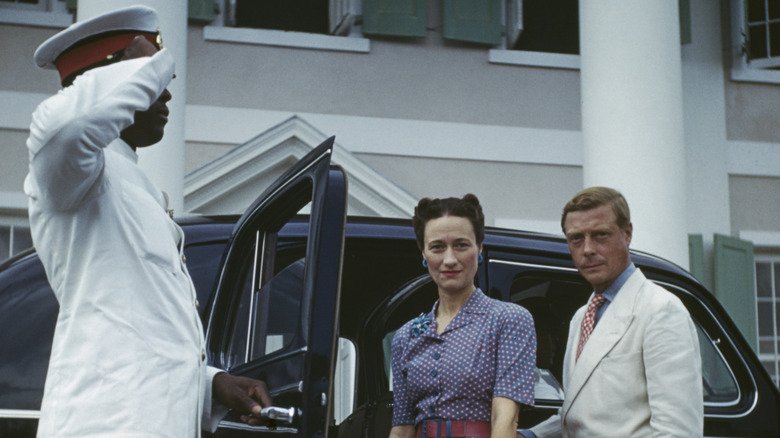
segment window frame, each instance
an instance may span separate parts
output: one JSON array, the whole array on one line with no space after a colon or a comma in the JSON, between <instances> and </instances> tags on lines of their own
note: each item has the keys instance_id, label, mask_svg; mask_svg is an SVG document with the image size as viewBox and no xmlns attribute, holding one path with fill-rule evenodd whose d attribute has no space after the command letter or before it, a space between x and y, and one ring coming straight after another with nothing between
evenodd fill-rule
<instances>
[{"instance_id":1,"label":"window frame","mask_svg":"<svg viewBox=\"0 0 780 438\"><path fill-rule=\"evenodd\" d=\"M746 22L745 16L746 4L746 0L733 0L728 3L730 3L731 67L730 72L731 80L738 82L751 82L780 84L780 70L769 70L766 68L760 68L755 65L751 66L747 59L747 55L745 47L746 42L745 31L744 27ZM780 66L780 58L778 58L778 64L775 66Z\"/></svg>"},{"instance_id":2,"label":"window frame","mask_svg":"<svg viewBox=\"0 0 780 438\"><path fill-rule=\"evenodd\" d=\"M260 436L282 432L311 436L327 427L332 417L332 383L336 363L341 276L346 219L347 183L345 170L330 165L335 137L330 137L298 161L260 195L238 220L224 253L213 294L213 304L210 308L206 334L207 353L213 366L225 369L229 360L227 356L233 339L235 304L245 290L236 283L246 279L241 274L248 260L254 264L266 262L253 257L259 236L279 231L287 224L295 225L294 215L304 206L311 205L305 248L306 265L304 272L300 316L296 323L303 324L306 335L305 346L292 351L273 353L229 369L231 373L265 380L276 403L286 407L295 406L300 410L292 425L275 431L266 426L249 427ZM220 424L220 428L228 430L246 430L247 426L239 421L236 414L229 414ZM289 367L300 368L301 373L288 374Z\"/></svg>"},{"instance_id":3,"label":"window frame","mask_svg":"<svg viewBox=\"0 0 780 438\"><path fill-rule=\"evenodd\" d=\"M32 5L4 2L0 2L0 8L3 12L0 16L0 23L7 24L39 26L46 27L60 28L64 29L73 23L75 18L73 14L69 13L67 9L67 5L65 0L39 0L37 5Z\"/></svg>"},{"instance_id":4,"label":"window frame","mask_svg":"<svg viewBox=\"0 0 780 438\"><path fill-rule=\"evenodd\" d=\"M342 18L337 26L331 26L332 35L292 31L235 27L230 23L236 21L230 17L235 9L235 0L221 0L221 5L212 22L203 27L203 38L207 41L217 41L270 46L361 53L370 53L370 40L362 36L362 25L355 20L362 14L361 4L360 0L329 0L329 15L332 22L337 14L342 14Z\"/></svg>"},{"instance_id":5,"label":"window frame","mask_svg":"<svg viewBox=\"0 0 780 438\"><path fill-rule=\"evenodd\" d=\"M779 325L780 317L780 290L777 286L780 282L777 277L780 270L780 255L768 253L760 253L755 255L756 273L756 322L759 327L757 331L758 339L758 349L756 353L762 365L766 370L765 362L773 362L774 368L774 372L768 369L767 370L775 385L780 387L780 329ZM760 303L769 303L774 318L772 322L773 332L773 336L762 336L760 332L760 314L758 310ZM758 263L769 264L771 295L768 297L758 295ZM774 353L766 353L762 352L761 345L762 341L770 341L773 345Z\"/></svg>"},{"instance_id":6,"label":"window frame","mask_svg":"<svg viewBox=\"0 0 780 438\"><path fill-rule=\"evenodd\" d=\"M522 0L508 0L502 11L502 25L505 31L500 44L488 50L488 62L492 64L498 64L535 67L580 71L580 55L508 49L509 45L514 43L522 34L523 24ZM517 24L510 28L511 23Z\"/></svg>"},{"instance_id":7,"label":"window frame","mask_svg":"<svg viewBox=\"0 0 780 438\"><path fill-rule=\"evenodd\" d=\"M8 234L8 252L5 254L0 254L0 261L3 261L32 247L32 243L28 221L12 221L8 222L4 221L0 221L0 233L3 233L4 238L6 231ZM22 248L15 248L19 233L25 233L25 234L30 242L30 246Z\"/></svg>"},{"instance_id":8,"label":"window frame","mask_svg":"<svg viewBox=\"0 0 780 438\"><path fill-rule=\"evenodd\" d=\"M22 3L18 0L2 0L0 3L1 7L24 10L41 11L47 11L51 5L52 1L57 1L55 0L36 0L35 3Z\"/></svg>"}]
</instances>

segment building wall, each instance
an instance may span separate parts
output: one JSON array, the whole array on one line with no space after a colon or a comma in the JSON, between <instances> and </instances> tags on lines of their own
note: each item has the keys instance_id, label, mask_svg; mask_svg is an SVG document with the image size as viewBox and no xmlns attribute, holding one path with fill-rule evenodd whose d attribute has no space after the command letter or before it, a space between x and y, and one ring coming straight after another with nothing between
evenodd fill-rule
<instances>
[{"instance_id":1,"label":"building wall","mask_svg":"<svg viewBox=\"0 0 780 438\"><path fill-rule=\"evenodd\" d=\"M732 235L738 236L740 231L752 231L775 232L780 233L780 178L775 177L730 176L729 188L731 203L730 211L732 226Z\"/></svg>"},{"instance_id":2,"label":"building wall","mask_svg":"<svg viewBox=\"0 0 780 438\"><path fill-rule=\"evenodd\" d=\"M56 93L59 89L59 77L55 71L38 69L33 60L33 54L38 45L62 29L18 25L0 24L0 58L2 62L3 73L0 77L0 90L7 91L14 91L30 93L42 93L48 95Z\"/></svg>"},{"instance_id":3,"label":"building wall","mask_svg":"<svg viewBox=\"0 0 780 438\"><path fill-rule=\"evenodd\" d=\"M488 63L489 48L443 40L440 31L440 2L430 1L429 36L421 39L370 39L370 53L353 53L205 40L204 26L190 23L188 34L187 106L331 115L348 121L361 117L411 124L416 122L451 123L469 130L500 128L539 130L566 143L581 130L579 74L576 70ZM399 144L413 142L418 153L412 155L392 146L346 143L357 156L415 196L476 193L488 203L488 218L557 222L561 204L582 185L579 158L562 159L573 154L552 149L548 142L538 140L529 146L524 130L503 144L469 139L451 141L451 157L446 146L426 155L427 145L439 142L445 128L421 129L407 135L398 131ZM705 93L719 93L725 97L726 141L746 147L757 170L734 169L731 161L725 165L729 178L728 206L718 210L731 217L730 232L757 227L768 231L780 228L780 218L760 190L776 190L780 171L780 160L774 160L780 137L780 115L775 109L780 87L773 83L737 82L731 80L728 18L721 18L722 32L717 29L718 14L706 2L694 1L694 43L683 47L683 66L697 63L697 72L720 72L725 80ZM0 47L4 74L0 76L0 92L18 93L31 103L57 91L57 74L34 67L31 55L39 43L60 30L53 27L0 24ZM31 109L0 103L0 146L5 153L1 166L0 191L20 194L27 160L23 146L26 122L6 123L11 110L28 115ZM204 126L189 126L185 165L189 172L246 140L232 138L223 118L216 117ZM702 40L700 34L722 39L721 58L696 58ZM690 180L707 180L696 176L712 163L698 156L689 166ZM426 170L441 169L437 174L442 183L433 190ZM192 130L213 130L214 138L189 137ZM472 159L474 155L497 150L502 147L499 158ZM690 115L709 110L699 102L686 110ZM548 160L528 159L529 147ZM743 205L752 205L753 216L742 217ZM698 232L707 227L697 224L689 231ZM701 9L716 15L705 19ZM355 130L369 129L358 125Z\"/></svg>"},{"instance_id":4,"label":"building wall","mask_svg":"<svg viewBox=\"0 0 780 438\"><path fill-rule=\"evenodd\" d=\"M443 41L439 32L430 31L426 39L392 40L372 39L370 53L348 53L205 41L200 27L190 26L188 45L188 104L275 110L453 122L570 130L578 130L580 121L579 75L576 71L491 64L487 62L488 48Z\"/></svg>"},{"instance_id":5,"label":"building wall","mask_svg":"<svg viewBox=\"0 0 780 438\"><path fill-rule=\"evenodd\" d=\"M28 156L25 144L28 132L24 131L19 131L5 130L0 132L0 138L2 142L2 158L0 162L0 192L21 192L23 189L23 184L27 171L27 167Z\"/></svg>"},{"instance_id":6,"label":"building wall","mask_svg":"<svg viewBox=\"0 0 780 438\"><path fill-rule=\"evenodd\" d=\"M777 104L780 100L780 86L773 84L734 82L729 81L726 85L725 92L727 103L727 118L726 123L728 138L732 140L744 140L760 142L780 143L780 113L777 109ZM780 144L776 146L780 148Z\"/></svg>"},{"instance_id":7,"label":"building wall","mask_svg":"<svg viewBox=\"0 0 780 438\"><path fill-rule=\"evenodd\" d=\"M528 222L549 221L550 227L540 231L560 233L558 223L562 206L568 201L572 194L581 189L582 181L581 168L570 166L551 166L514 163L469 162L465 161L377 155L358 155L361 159L417 197L433 197L462 196L470 192L478 196L482 204L488 224L499 224L508 219L521 219Z\"/></svg>"}]
</instances>

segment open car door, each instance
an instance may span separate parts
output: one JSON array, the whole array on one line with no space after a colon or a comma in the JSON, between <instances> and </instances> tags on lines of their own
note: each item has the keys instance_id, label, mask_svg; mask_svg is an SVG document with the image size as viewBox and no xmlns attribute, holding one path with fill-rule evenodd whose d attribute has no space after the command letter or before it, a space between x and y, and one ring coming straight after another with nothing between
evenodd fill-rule
<instances>
[{"instance_id":1,"label":"open car door","mask_svg":"<svg viewBox=\"0 0 780 438\"><path fill-rule=\"evenodd\" d=\"M216 436L327 437L331 414L334 361L336 346L347 195L346 176L342 169L330 165L334 138L331 137L300 160L267 189L240 218L226 247L213 298L206 336L210 364L233 373L266 381L275 407L264 411L282 416L262 427L251 427L243 423L232 412L221 424ZM308 220L297 215L309 213Z\"/></svg>"}]
</instances>

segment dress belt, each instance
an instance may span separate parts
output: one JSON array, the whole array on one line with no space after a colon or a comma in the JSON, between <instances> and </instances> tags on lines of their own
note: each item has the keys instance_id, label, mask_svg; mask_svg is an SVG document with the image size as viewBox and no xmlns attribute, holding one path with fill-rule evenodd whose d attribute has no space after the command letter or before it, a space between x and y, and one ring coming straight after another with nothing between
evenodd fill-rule
<instances>
[{"instance_id":1,"label":"dress belt","mask_svg":"<svg viewBox=\"0 0 780 438\"><path fill-rule=\"evenodd\" d=\"M428 419L423 421L417 428L417 438L450 438L471 437L490 438L491 432L491 426L489 422L469 421L453 421L438 419Z\"/></svg>"}]
</instances>

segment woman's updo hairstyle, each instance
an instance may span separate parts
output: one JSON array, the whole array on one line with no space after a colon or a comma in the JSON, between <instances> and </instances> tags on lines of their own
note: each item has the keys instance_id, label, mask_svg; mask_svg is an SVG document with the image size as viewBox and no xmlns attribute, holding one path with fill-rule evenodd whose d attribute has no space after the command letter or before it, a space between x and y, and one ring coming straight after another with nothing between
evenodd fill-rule
<instances>
[{"instance_id":1,"label":"woman's updo hairstyle","mask_svg":"<svg viewBox=\"0 0 780 438\"><path fill-rule=\"evenodd\" d=\"M479 246L484 240L484 215L478 199L474 194L467 194L461 199L453 197L438 199L425 198L421 199L415 209L412 221L418 246L421 251L424 249L424 237L425 227L428 221L445 216L454 216L466 218L471 222L475 233L476 242Z\"/></svg>"}]
</instances>

